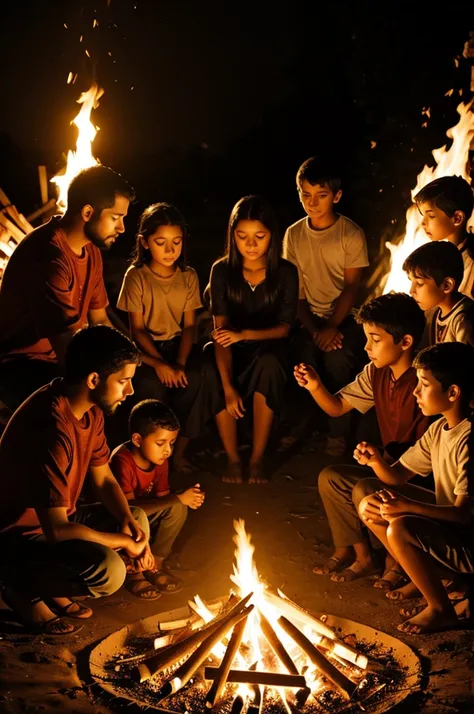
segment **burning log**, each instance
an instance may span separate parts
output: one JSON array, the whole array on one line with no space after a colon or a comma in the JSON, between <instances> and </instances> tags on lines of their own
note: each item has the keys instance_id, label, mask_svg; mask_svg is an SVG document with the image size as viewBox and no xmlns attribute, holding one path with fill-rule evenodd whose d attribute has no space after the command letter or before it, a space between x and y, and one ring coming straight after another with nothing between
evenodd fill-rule
<instances>
[{"instance_id":1,"label":"burning log","mask_svg":"<svg viewBox=\"0 0 474 714\"><path fill-rule=\"evenodd\" d=\"M299 675L299 672L294 663L269 622L263 614L259 611L260 626L265 637L280 660L290 674Z\"/></svg>"},{"instance_id":2,"label":"burning log","mask_svg":"<svg viewBox=\"0 0 474 714\"><path fill-rule=\"evenodd\" d=\"M227 678L227 682L232 683L239 683L251 685L262 685L274 687L301 688L306 688L306 681L304 676L299 674L290 674L274 672L247 670L234 670L230 669ZM208 680L215 680L219 675L220 668L216 667L206 667L204 671L204 677Z\"/></svg>"},{"instance_id":3,"label":"burning log","mask_svg":"<svg viewBox=\"0 0 474 714\"><path fill-rule=\"evenodd\" d=\"M224 656L213 684L206 697L206 707L211 708L219 701L222 695L232 663L240 646L247 622L246 617L235 626Z\"/></svg>"},{"instance_id":4,"label":"burning log","mask_svg":"<svg viewBox=\"0 0 474 714\"><path fill-rule=\"evenodd\" d=\"M282 593L278 596L272 593L266 592L265 595L270 604L279 609L288 617L294 619L316 631L320 636L320 646L330 651L333 651L344 659L361 668L366 670L368 661L367 657L359 652L353 647L337 639L336 635L333 630L318 619L310 615L306 610L295 603L288 598Z\"/></svg>"},{"instance_id":5,"label":"burning log","mask_svg":"<svg viewBox=\"0 0 474 714\"><path fill-rule=\"evenodd\" d=\"M142 683L159 672L164 670L182 659L214 632L219 629L222 624L226 624L231 621L234 615L242 612L253 593L249 593L246 597L241 600L227 613L223 616L218 616L208 624L188 637L169 647L144 661L137 667L134 673L134 677L138 682ZM233 625L229 625L228 629Z\"/></svg>"},{"instance_id":6,"label":"burning log","mask_svg":"<svg viewBox=\"0 0 474 714\"><path fill-rule=\"evenodd\" d=\"M176 692L180 689L187 683L209 655L211 651L227 631L232 627L236 625L250 613L255 606L251 605L244 609L240 609L231 616L226 617L221 621L219 626L209 635L180 667L175 671L172 679L164 684L157 694L158 700L165 698Z\"/></svg>"},{"instance_id":7,"label":"burning log","mask_svg":"<svg viewBox=\"0 0 474 714\"><path fill-rule=\"evenodd\" d=\"M327 660L323 653L311 643L309 639L294 625L286 617L282 616L277 621L282 628L306 654L314 665L334 684L339 691L346 699L350 699L357 688L357 684L354 683Z\"/></svg>"},{"instance_id":8,"label":"burning log","mask_svg":"<svg viewBox=\"0 0 474 714\"><path fill-rule=\"evenodd\" d=\"M234 700L232 706L230 714L241 714L245 706L246 702L242 696L241 695L237 695Z\"/></svg>"}]
</instances>

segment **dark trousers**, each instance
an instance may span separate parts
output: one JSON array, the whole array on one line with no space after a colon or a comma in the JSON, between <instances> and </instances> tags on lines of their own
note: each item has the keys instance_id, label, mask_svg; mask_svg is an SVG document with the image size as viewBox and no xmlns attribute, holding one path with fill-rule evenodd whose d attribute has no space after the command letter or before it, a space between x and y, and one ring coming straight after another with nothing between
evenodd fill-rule
<instances>
[{"instance_id":1,"label":"dark trousers","mask_svg":"<svg viewBox=\"0 0 474 714\"><path fill-rule=\"evenodd\" d=\"M307 330L301 326L292 336L291 353L293 365L304 362L314 367L318 372L325 386L331 393L335 393L344 386L352 381L356 375L367 361L363 348L364 338L362 329L350 314L338 328L343 336L343 348L328 352L324 352L316 346ZM328 419L329 436L333 438L343 436L348 437L351 430L351 416L350 412L342 417ZM306 405L311 399L311 404L315 405L309 394L305 397ZM305 408L312 408L310 405Z\"/></svg>"},{"instance_id":2,"label":"dark trousers","mask_svg":"<svg viewBox=\"0 0 474 714\"><path fill-rule=\"evenodd\" d=\"M41 387L50 382L55 378L61 376L60 368L58 363L29 358L20 356L0 364L0 400L13 412L34 392Z\"/></svg>"},{"instance_id":3,"label":"dark trousers","mask_svg":"<svg viewBox=\"0 0 474 714\"><path fill-rule=\"evenodd\" d=\"M150 530L150 541L152 553L159 558L166 558L170 553L174 542L182 528L187 517L188 507L178 501L169 506L158 509L153 513L148 515Z\"/></svg>"},{"instance_id":4,"label":"dark trousers","mask_svg":"<svg viewBox=\"0 0 474 714\"><path fill-rule=\"evenodd\" d=\"M0 576L3 583L31 598L72 597L82 597L87 596L95 598L111 595L121 587L125 579L126 571L124 561L116 551L106 546L78 539L49 543L42 534L27 536L8 532L0 536ZM69 520L77 523L81 523L95 530L103 532L118 532L119 525L102 504L81 505ZM149 525L147 517L143 510L133 506L130 510L144 532L149 535Z\"/></svg>"},{"instance_id":5,"label":"dark trousers","mask_svg":"<svg viewBox=\"0 0 474 714\"><path fill-rule=\"evenodd\" d=\"M174 410L180 422L182 436L192 439L200 437L206 424L215 414L212 405L212 395L218 387L218 382L214 371L202 356L202 351L195 345L186 364L186 375L189 383L186 388L178 387L168 388L160 382L154 369L147 365L137 368L133 383L136 401L147 399L157 399L166 403ZM155 342L156 349L167 362L175 363L178 355L180 336L172 340Z\"/></svg>"}]
</instances>

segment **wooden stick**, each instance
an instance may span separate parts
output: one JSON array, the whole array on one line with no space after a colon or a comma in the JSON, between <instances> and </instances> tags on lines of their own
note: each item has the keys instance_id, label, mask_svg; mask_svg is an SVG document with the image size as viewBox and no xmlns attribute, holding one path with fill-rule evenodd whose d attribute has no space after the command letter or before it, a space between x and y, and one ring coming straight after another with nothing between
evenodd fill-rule
<instances>
[{"instance_id":1,"label":"wooden stick","mask_svg":"<svg viewBox=\"0 0 474 714\"><path fill-rule=\"evenodd\" d=\"M4 191L0 188L0 203L4 205L2 206L6 206L11 205L11 202L6 195Z\"/></svg>"},{"instance_id":2,"label":"wooden stick","mask_svg":"<svg viewBox=\"0 0 474 714\"><path fill-rule=\"evenodd\" d=\"M0 212L0 223L14 238L18 243L22 241L25 236L22 230L15 226L13 222L2 212Z\"/></svg>"},{"instance_id":3,"label":"wooden stick","mask_svg":"<svg viewBox=\"0 0 474 714\"><path fill-rule=\"evenodd\" d=\"M216 629L207 637L181 666L173 673L173 677L163 685L157 694L158 701L173 694L183 687L191 678L197 670L204 662L218 642L229 629L248 616L254 606L250 605L249 607L237 612L230 618L224 618L217 629Z\"/></svg>"},{"instance_id":4,"label":"wooden stick","mask_svg":"<svg viewBox=\"0 0 474 714\"><path fill-rule=\"evenodd\" d=\"M321 651L311 643L309 639L292 623L286 617L282 616L277 621L282 628L306 654L314 665L325 675L345 698L349 700L358 686L351 681L331 663L329 662Z\"/></svg>"},{"instance_id":5,"label":"wooden stick","mask_svg":"<svg viewBox=\"0 0 474 714\"><path fill-rule=\"evenodd\" d=\"M43 206L48 202L48 183L46 166L40 165L38 168L39 181L40 185L41 202Z\"/></svg>"},{"instance_id":6,"label":"wooden stick","mask_svg":"<svg viewBox=\"0 0 474 714\"><path fill-rule=\"evenodd\" d=\"M251 685L263 685L277 687L300 688L306 688L305 676L301 675L274 672L245 670L231 670L228 672L227 682L232 683L239 683ZM205 679L215 681L219 674L220 667L205 667L204 674Z\"/></svg>"},{"instance_id":7,"label":"wooden stick","mask_svg":"<svg viewBox=\"0 0 474 714\"><path fill-rule=\"evenodd\" d=\"M265 592L265 597L271 605L281 610L286 617L297 620L300 623L308 626L321 636L321 645L328 649L334 649L335 652L348 661L363 669L367 667L368 660L366 656L360 653L354 648L338 640L334 631L318 619L312 616L303 608L292 601L280 591L280 596L274 594L269 592Z\"/></svg>"},{"instance_id":8,"label":"wooden stick","mask_svg":"<svg viewBox=\"0 0 474 714\"><path fill-rule=\"evenodd\" d=\"M56 199L52 198L43 206L27 216L27 220L31 222L35 220L41 216L45 213L54 209L56 205Z\"/></svg>"},{"instance_id":9,"label":"wooden stick","mask_svg":"<svg viewBox=\"0 0 474 714\"><path fill-rule=\"evenodd\" d=\"M153 656L143 662L134 670L133 675L136 680L142 683L157 673L164 670L187 655L204 640L219 627L221 623L229 621L236 612L241 612L254 593L250 593L246 597L241 600L227 613L223 617L219 616L203 627L185 639L162 650Z\"/></svg>"},{"instance_id":10,"label":"wooden stick","mask_svg":"<svg viewBox=\"0 0 474 714\"><path fill-rule=\"evenodd\" d=\"M246 701L245 701L241 695L237 695L234 700L232 706L230 714L241 714L245 706Z\"/></svg>"},{"instance_id":11,"label":"wooden stick","mask_svg":"<svg viewBox=\"0 0 474 714\"><path fill-rule=\"evenodd\" d=\"M238 623L234 628L225 653L220 666L218 675L214 680L213 684L206 697L206 707L211 708L221 699L222 695L232 663L239 648L247 622L247 617Z\"/></svg>"},{"instance_id":12,"label":"wooden stick","mask_svg":"<svg viewBox=\"0 0 474 714\"><path fill-rule=\"evenodd\" d=\"M292 674L298 675L299 672L287 651L286 650L269 622L263 614L259 611L260 626L264 635L277 656L288 671Z\"/></svg>"},{"instance_id":13,"label":"wooden stick","mask_svg":"<svg viewBox=\"0 0 474 714\"><path fill-rule=\"evenodd\" d=\"M10 204L2 209L2 212L8 215L16 224L20 229L26 233L33 231L33 226L26 220L22 214L20 214L14 205Z\"/></svg>"}]
</instances>

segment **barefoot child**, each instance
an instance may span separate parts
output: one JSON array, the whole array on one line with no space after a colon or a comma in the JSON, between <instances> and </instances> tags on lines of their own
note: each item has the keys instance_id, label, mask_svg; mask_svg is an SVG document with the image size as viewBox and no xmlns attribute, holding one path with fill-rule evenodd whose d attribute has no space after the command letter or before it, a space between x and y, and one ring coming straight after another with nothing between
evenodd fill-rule
<instances>
[{"instance_id":1,"label":"barefoot child","mask_svg":"<svg viewBox=\"0 0 474 714\"><path fill-rule=\"evenodd\" d=\"M358 445L353 455L360 464L368 465L379 479L368 479L362 483L366 494L359 507L361 518L386 547L413 583L413 588L425 598L427 606L397 628L409 634L421 634L455 628L459 624L453 607L440 577L453 577L453 573L474 573L474 533L472 525L472 499L474 492L472 464L471 400L474 394L474 351L471 346L459 343L443 343L424 349L414 360L418 380L415 395L422 412L427 416L442 415L425 433L395 464L389 466L374 446L364 442ZM403 485L416 474L427 475L433 471L436 493L411 485Z\"/></svg>"},{"instance_id":2,"label":"barefoot child","mask_svg":"<svg viewBox=\"0 0 474 714\"><path fill-rule=\"evenodd\" d=\"M187 230L185 221L178 209L168 203L158 203L147 207L140 219L133 263L125 274L117 306L129 313L130 328L133 338L141 350L144 364L137 372L134 384L137 399L156 398L171 404L183 426L183 432L176 445L173 464L177 471L189 472L192 468L184 455L189 440L198 437L205 423L212 415L207 413L208 380L202 373L202 360L195 343L196 318L197 310L202 306L198 278L196 271L186 264L186 248Z\"/></svg>"},{"instance_id":3,"label":"barefoot child","mask_svg":"<svg viewBox=\"0 0 474 714\"><path fill-rule=\"evenodd\" d=\"M216 418L218 428L228 459L228 465L224 481L241 482L243 477L242 466L237 447L237 420L244 416L246 402L251 398L253 405L253 441L249 469L249 483L266 483L263 460L275 414L281 411L286 378L285 357L288 336L296 316L298 289L298 277L296 267L280 257L281 243L275 212L265 200L256 195L240 199L233 209L229 221L225 256L212 265L210 280L211 311L214 319L213 337L216 363L222 385L221 406Z\"/></svg>"},{"instance_id":4,"label":"barefoot child","mask_svg":"<svg viewBox=\"0 0 474 714\"><path fill-rule=\"evenodd\" d=\"M418 408L413 393L416 383L416 372L411 365L416 347L423 333L425 322L423 314L412 298L403 293L391 293L373 299L361 307L356 318L363 327L366 338L366 349L370 362L354 381L334 395L328 391L315 371L303 363L295 368L295 377L299 385L306 388L320 407L332 417L338 417L355 409L364 414L374 406L385 452L389 458L397 458L424 433L429 423ZM352 465L336 465L327 467L320 473L318 485L329 523L335 548L332 556L323 565L313 568L316 574L332 574L331 579L337 582L352 580L373 573L375 568L369 542L362 529L357 512L358 483L367 476L367 471ZM388 561L385 573L376 583L376 587L389 590L399 584L401 574L394 569L394 564Z\"/></svg>"},{"instance_id":5,"label":"barefoot child","mask_svg":"<svg viewBox=\"0 0 474 714\"><path fill-rule=\"evenodd\" d=\"M150 539L151 551L154 557L154 567L146 571L128 575L128 588L135 596L148 600L155 600L163 593L176 593L182 588L182 581L168 573L164 568L164 563L186 519L188 507L195 509L201 506L204 501L204 495L198 483L181 493L170 494L168 479L168 462L179 434L179 422L171 409L157 400L149 399L138 403L131 411L129 422L130 441L123 444L114 451L111 460L111 467L129 503L142 509L148 517L151 535Z\"/></svg>"},{"instance_id":6,"label":"barefoot child","mask_svg":"<svg viewBox=\"0 0 474 714\"><path fill-rule=\"evenodd\" d=\"M447 240L456 246L461 253L464 266L464 273L462 281L459 287L460 292L472 298L474 285L474 237L466 228L474 208L474 197L472 189L468 182L460 176L445 176L434 180L422 188L416 195L414 199L423 218L422 226L429 239L433 241L440 241Z\"/></svg>"},{"instance_id":7,"label":"barefoot child","mask_svg":"<svg viewBox=\"0 0 474 714\"><path fill-rule=\"evenodd\" d=\"M472 320L474 311L474 301L459 291L459 287L463 279L463 261L460 251L449 242L436 242L422 245L414 251L406 258L403 267L411 282L410 293L423 311L427 313L428 325L428 344L457 341L473 344Z\"/></svg>"}]
</instances>

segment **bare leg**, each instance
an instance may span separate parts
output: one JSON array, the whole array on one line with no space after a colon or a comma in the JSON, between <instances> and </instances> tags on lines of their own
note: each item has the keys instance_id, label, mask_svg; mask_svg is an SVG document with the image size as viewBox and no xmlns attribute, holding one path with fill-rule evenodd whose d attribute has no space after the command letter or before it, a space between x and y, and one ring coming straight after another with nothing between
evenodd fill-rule
<instances>
[{"instance_id":1,"label":"bare leg","mask_svg":"<svg viewBox=\"0 0 474 714\"><path fill-rule=\"evenodd\" d=\"M250 461L250 483L263 483L267 481L261 468L261 464L267 445L274 417L274 412L268 407L264 396L260 392L255 392L253 400L253 446Z\"/></svg>"},{"instance_id":2,"label":"bare leg","mask_svg":"<svg viewBox=\"0 0 474 714\"><path fill-rule=\"evenodd\" d=\"M229 482L242 482L242 472L239 454L238 454L237 431L237 422L225 409L216 415L216 423L218 431L228 459L228 467L222 481Z\"/></svg>"},{"instance_id":3,"label":"bare leg","mask_svg":"<svg viewBox=\"0 0 474 714\"><path fill-rule=\"evenodd\" d=\"M416 519L408 517L401 517L392 521L387 531L388 542L395 558L400 564L426 600L427 606L424 610L401 625L397 628L409 634L422 634L457 627L458 620L452 604L441 581L434 559L430 554L423 551L413 535L413 528L422 528L422 524L416 524Z\"/></svg>"}]
</instances>

